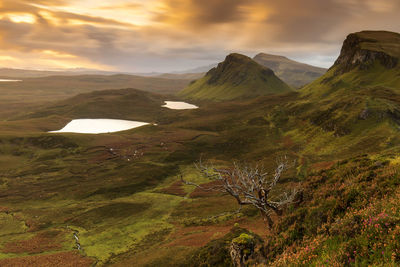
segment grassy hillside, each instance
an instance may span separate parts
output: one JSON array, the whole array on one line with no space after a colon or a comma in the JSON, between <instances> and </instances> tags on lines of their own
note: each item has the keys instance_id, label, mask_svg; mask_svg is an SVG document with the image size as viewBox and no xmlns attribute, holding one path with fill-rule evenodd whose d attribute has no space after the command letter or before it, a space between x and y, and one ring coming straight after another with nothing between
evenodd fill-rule
<instances>
[{"instance_id":1,"label":"grassy hillside","mask_svg":"<svg viewBox=\"0 0 400 267\"><path fill-rule=\"evenodd\" d=\"M393 57L389 55L393 53L392 48L399 44L398 34L382 32L362 32L349 35L344 43L341 54L338 59L325 75L300 90L301 100L292 107L303 109L303 116L312 118L313 122L326 128L335 129L335 134L342 135L352 132L357 132L369 125L373 125L389 120L391 127L397 128L400 109L398 102L400 91L400 64L396 63L400 57ZM381 51L364 49L367 47L382 42ZM388 36L393 36L390 44ZM390 47L387 52L384 47Z\"/></svg>"},{"instance_id":2,"label":"grassy hillside","mask_svg":"<svg viewBox=\"0 0 400 267\"><path fill-rule=\"evenodd\" d=\"M283 56L279 56L262 53L258 53L253 59L255 61L260 64L273 70L276 75L285 82L294 88L298 88L309 83L322 76L328 70L321 68L298 62L289 59Z\"/></svg>"},{"instance_id":3,"label":"grassy hillside","mask_svg":"<svg viewBox=\"0 0 400 267\"><path fill-rule=\"evenodd\" d=\"M212 69L202 78L192 83L178 94L179 96L190 99L197 99L228 100L240 98L246 98L260 96L270 94L283 93L291 91L291 88L274 75L270 69L263 67L249 58L239 54L232 54L227 56L224 62L220 63L217 67Z\"/></svg>"},{"instance_id":4,"label":"grassy hillside","mask_svg":"<svg viewBox=\"0 0 400 267\"><path fill-rule=\"evenodd\" d=\"M220 102L206 101L196 110L167 110L159 106L163 96L127 89L116 91L110 90L81 95L34 112L18 120L0 122L0 265L70 266L228 266L232 264L229 253L231 240L248 236L257 244L251 260L264 266L396 266L400 264L399 217L400 160L398 68L380 54L371 62L372 54L363 59L349 69L347 62L339 61L322 77L300 91ZM255 208L247 207L237 214L228 213L237 209L237 203L230 197L219 193L205 192L182 183L179 176L204 186L208 184L192 164L200 158L217 166L229 167L234 160L262 165L273 173L277 158L284 155L296 161L296 165L286 172L278 186L278 190L287 190L300 183L302 191L298 202L286 208L281 217L274 217L275 227L269 231ZM159 125L150 125L118 133L94 135L44 133L50 128L71 117L102 112L106 115L144 120L153 119ZM352 58L358 51L343 49L341 56ZM134 108L141 103L146 112ZM76 235L81 249L77 250Z\"/></svg>"}]
</instances>

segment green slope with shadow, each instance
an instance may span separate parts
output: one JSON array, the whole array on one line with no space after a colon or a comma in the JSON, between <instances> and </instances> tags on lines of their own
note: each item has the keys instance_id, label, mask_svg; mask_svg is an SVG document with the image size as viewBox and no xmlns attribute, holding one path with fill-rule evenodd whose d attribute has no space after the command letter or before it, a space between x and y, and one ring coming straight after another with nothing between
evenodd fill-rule
<instances>
[{"instance_id":1,"label":"green slope with shadow","mask_svg":"<svg viewBox=\"0 0 400 267\"><path fill-rule=\"evenodd\" d=\"M246 56L238 54L230 54L217 67L212 69L202 78L192 83L177 95L189 99L203 100L207 99L212 100L224 100L241 99L254 97L271 94L276 94L290 92L291 88L276 76L271 69L261 66L250 58Z\"/></svg>"}]
</instances>

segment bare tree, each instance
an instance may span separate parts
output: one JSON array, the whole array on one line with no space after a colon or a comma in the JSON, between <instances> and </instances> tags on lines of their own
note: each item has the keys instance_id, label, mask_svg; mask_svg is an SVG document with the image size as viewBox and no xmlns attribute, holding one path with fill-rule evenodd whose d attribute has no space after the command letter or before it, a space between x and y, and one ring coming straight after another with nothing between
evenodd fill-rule
<instances>
[{"instance_id":1,"label":"bare tree","mask_svg":"<svg viewBox=\"0 0 400 267\"><path fill-rule=\"evenodd\" d=\"M264 220L271 230L273 223L271 216L271 211L281 216L283 207L294 202L295 197L298 192L296 188L291 190L291 192L285 192L274 198L271 197L271 193L276 186L284 171L288 169L291 165L285 157L278 162L274 174L270 175L264 171L263 167L256 166L252 167L248 165L240 165L235 162L231 168L225 169L216 168L211 165L203 165L201 160L195 165L202 175L210 180L215 182L213 186L207 187L188 181L184 180L181 174L181 179L183 183L197 187L205 191L214 191L227 193L236 199L241 208L244 205L252 205L260 211Z\"/></svg>"}]
</instances>

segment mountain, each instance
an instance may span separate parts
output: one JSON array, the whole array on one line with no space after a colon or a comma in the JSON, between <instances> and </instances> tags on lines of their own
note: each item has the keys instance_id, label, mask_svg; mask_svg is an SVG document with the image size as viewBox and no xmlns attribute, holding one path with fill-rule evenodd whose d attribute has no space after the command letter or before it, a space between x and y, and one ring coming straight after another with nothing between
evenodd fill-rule
<instances>
[{"instance_id":1,"label":"mountain","mask_svg":"<svg viewBox=\"0 0 400 267\"><path fill-rule=\"evenodd\" d=\"M287 57L263 53L259 53L252 59L261 65L273 70L276 76L289 85L295 88L298 88L313 81L323 75L328 69L313 66L288 59ZM211 65L199 67L184 71L174 72L157 75L157 77L163 78L184 79L200 79L209 69L217 67L218 64L211 64Z\"/></svg>"},{"instance_id":2,"label":"mountain","mask_svg":"<svg viewBox=\"0 0 400 267\"><path fill-rule=\"evenodd\" d=\"M360 70L366 70L372 68L374 64L378 62L387 69L392 69L398 67L398 64L400 56L400 34L392 32L382 31L364 31L362 32L354 33L347 36L346 40L344 42L340 55L332 68L336 68L336 72L345 73L359 67Z\"/></svg>"},{"instance_id":3,"label":"mountain","mask_svg":"<svg viewBox=\"0 0 400 267\"><path fill-rule=\"evenodd\" d=\"M357 93L365 93L371 90L378 90L385 89L399 92L400 84L400 34L392 32L382 31L363 31L348 35L344 42L339 56L327 73L301 90L304 96L305 94L323 98L340 96L340 94Z\"/></svg>"},{"instance_id":4,"label":"mountain","mask_svg":"<svg viewBox=\"0 0 400 267\"><path fill-rule=\"evenodd\" d=\"M234 53L227 56L223 62L219 63L217 67L209 70L204 77L192 83L177 95L191 99L202 99L227 100L252 97L271 94L282 93L291 91L290 87L277 77L271 69L260 65L248 57L243 55Z\"/></svg>"},{"instance_id":5,"label":"mountain","mask_svg":"<svg viewBox=\"0 0 400 267\"><path fill-rule=\"evenodd\" d=\"M391 32L379 31L365 31L349 34L343 44L339 57L325 75L300 90L302 100L293 105L294 109L301 110L304 118L309 118L313 123L322 127L323 129L333 131L335 135L347 135L364 129L364 139L372 129L386 130L386 136L394 134L399 126L400 120L400 34ZM377 137L370 136L371 140Z\"/></svg>"},{"instance_id":6,"label":"mountain","mask_svg":"<svg viewBox=\"0 0 400 267\"><path fill-rule=\"evenodd\" d=\"M321 76L325 73L327 69L313 66L288 59L287 57L262 53L258 53L253 59L255 61L260 64L273 70L277 76L288 84L296 88L300 87L311 82Z\"/></svg>"}]
</instances>

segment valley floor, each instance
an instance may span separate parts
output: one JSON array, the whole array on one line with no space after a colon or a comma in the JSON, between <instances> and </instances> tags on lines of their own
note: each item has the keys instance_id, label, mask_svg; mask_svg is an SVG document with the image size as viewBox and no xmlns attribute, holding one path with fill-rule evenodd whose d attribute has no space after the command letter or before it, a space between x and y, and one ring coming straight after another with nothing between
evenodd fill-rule
<instances>
[{"instance_id":1,"label":"valley floor","mask_svg":"<svg viewBox=\"0 0 400 267\"><path fill-rule=\"evenodd\" d=\"M59 120L49 116L0 122L0 266L7 266L211 266L218 264L231 264L225 242L245 231L264 240L259 258L253 260L260 264L277 266L300 265L324 266L398 264L400 259L399 196L399 141L396 126L388 119L380 121L378 127L361 128L367 121L359 120L356 127L345 134L339 134L299 115L308 110L308 106L292 105L300 99L296 92L284 95L260 97L254 100L217 103L199 103L200 108L195 110L160 112L142 115L132 111L131 117L150 116L156 124L118 133L94 135L44 133L46 129L58 126ZM283 190L301 184L302 200L286 210L283 216L275 219L275 231L269 231L256 210L250 207L244 209L238 214L228 213L238 208L235 200L223 194L207 193L182 183L179 177L201 184L208 184L207 180L199 174L193 164L201 158L222 166L230 166L234 160L251 163L258 163L273 171L278 157L285 155L298 163L285 174L279 187Z\"/></svg>"}]
</instances>

